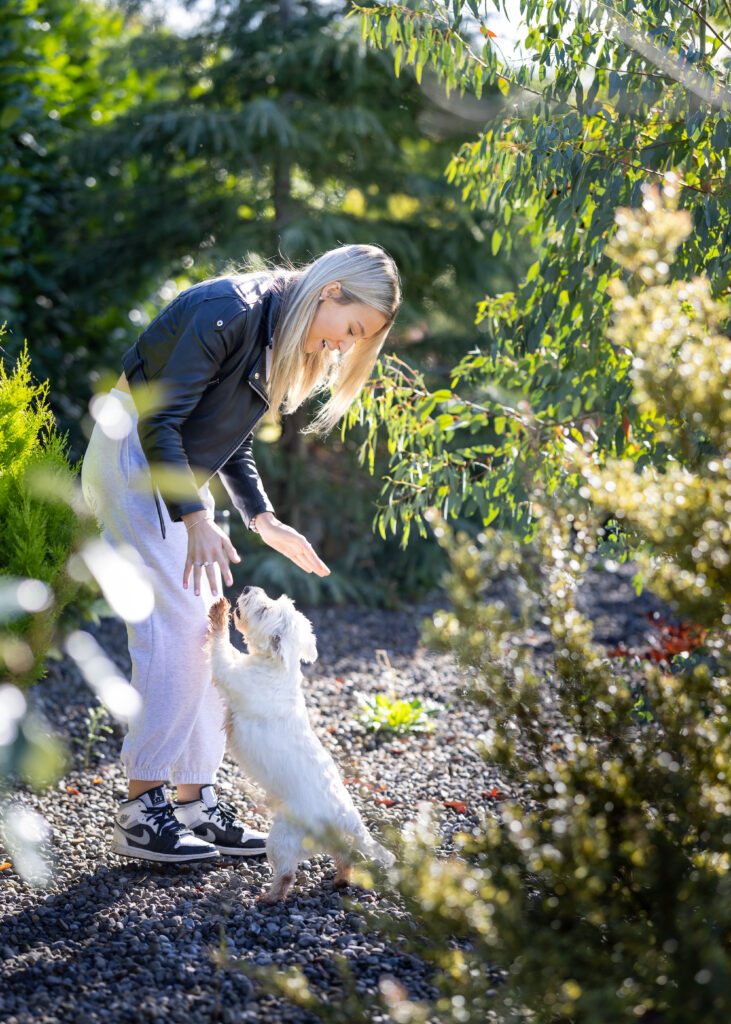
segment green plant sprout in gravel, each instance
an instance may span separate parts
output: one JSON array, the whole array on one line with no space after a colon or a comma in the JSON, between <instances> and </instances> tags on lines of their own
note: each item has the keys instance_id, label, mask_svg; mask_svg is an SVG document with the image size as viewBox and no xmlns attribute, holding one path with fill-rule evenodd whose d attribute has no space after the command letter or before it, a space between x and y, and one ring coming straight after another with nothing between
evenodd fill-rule
<instances>
[{"instance_id":1,"label":"green plant sprout in gravel","mask_svg":"<svg viewBox=\"0 0 731 1024\"><path fill-rule=\"evenodd\" d=\"M103 705L90 708L84 722L87 728L87 734L85 740L78 739L75 741L84 747L84 754L83 767L88 769L91 750L94 745L103 742L105 734L111 734L114 730L103 720L109 718L109 713Z\"/></svg>"},{"instance_id":2,"label":"green plant sprout in gravel","mask_svg":"<svg viewBox=\"0 0 731 1024\"><path fill-rule=\"evenodd\" d=\"M382 694L368 695L362 692L357 695L362 712L359 719L369 731L381 731L401 734L430 731L434 729L433 717L441 710L441 705L432 701L423 701L418 697L410 701Z\"/></svg>"}]
</instances>

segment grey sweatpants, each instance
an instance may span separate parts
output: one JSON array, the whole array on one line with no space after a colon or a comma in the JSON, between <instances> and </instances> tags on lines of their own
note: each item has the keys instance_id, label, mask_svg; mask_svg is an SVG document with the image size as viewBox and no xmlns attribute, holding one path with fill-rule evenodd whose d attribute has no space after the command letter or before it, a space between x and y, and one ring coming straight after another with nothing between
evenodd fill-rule
<instances>
[{"instance_id":1,"label":"grey sweatpants","mask_svg":"<svg viewBox=\"0 0 731 1024\"><path fill-rule=\"evenodd\" d=\"M131 682L142 698L142 710L130 724L120 754L130 779L184 783L212 783L223 756L225 743L223 704L211 680L209 661L203 649L207 628L207 611L214 599L203 572L200 597L194 594L192 573L187 591L181 586L187 553L187 531L183 522L172 523L162 502L167 537L163 539L153 495L149 467L138 438L136 406L129 394L114 387L111 392L132 418L132 428L122 440L110 438L96 422L83 462L81 480L85 500L103 527L103 536L111 545L129 544L139 552L152 580L155 596L154 610L146 620L126 624L132 668ZM200 491L202 502L212 512L215 504L206 484ZM216 566L218 593L222 594L220 571Z\"/></svg>"}]
</instances>

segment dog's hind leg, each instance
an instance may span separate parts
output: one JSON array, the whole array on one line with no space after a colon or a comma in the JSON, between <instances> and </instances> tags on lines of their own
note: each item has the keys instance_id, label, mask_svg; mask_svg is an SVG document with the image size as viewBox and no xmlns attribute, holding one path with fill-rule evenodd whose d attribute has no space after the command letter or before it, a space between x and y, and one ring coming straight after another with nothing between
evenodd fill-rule
<instances>
[{"instance_id":1,"label":"dog's hind leg","mask_svg":"<svg viewBox=\"0 0 731 1024\"><path fill-rule=\"evenodd\" d=\"M374 861L384 867L391 867L395 862L395 858L393 854L382 846L369 832L363 823L360 820L357 825L353 830L352 835L359 850L368 858Z\"/></svg>"},{"instance_id":2,"label":"dog's hind leg","mask_svg":"<svg viewBox=\"0 0 731 1024\"><path fill-rule=\"evenodd\" d=\"M273 871L273 877L269 890L258 899L260 903L271 905L285 899L294 881L298 863L303 857L304 851L302 845L304 834L298 827L276 816L267 839L267 856Z\"/></svg>"},{"instance_id":3,"label":"dog's hind leg","mask_svg":"<svg viewBox=\"0 0 731 1024\"><path fill-rule=\"evenodd\" d=\"M336 869L335 875L333 879L333 886L336 888L345 888L350 884L352 871L352 866L349 860L341 856L335 855L334 857Z\"/></svg>"},{"instance_id":4,"label":"dog's hind leg","mask_svg":"<svg viewBox=\"0 0 731 1024\"><path fill-rule=\"evenodd\" d=\"M258 897L257 902L266 905L273 905L285 899L295 879L295 873L294 871L281 874L276 874L268 891Z\"/></svg>"}]
</instances>

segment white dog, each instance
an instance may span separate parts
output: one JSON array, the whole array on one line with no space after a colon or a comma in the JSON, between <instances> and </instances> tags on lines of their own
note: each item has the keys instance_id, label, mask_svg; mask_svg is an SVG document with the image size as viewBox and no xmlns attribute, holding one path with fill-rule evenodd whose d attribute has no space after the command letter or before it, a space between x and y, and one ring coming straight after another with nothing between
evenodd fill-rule
<instances>
[{"instance_id":1,"label":"white dog","mask_svg":"<svg viewBox=\"0 0 731 1024\"><path fill-rule=\"evenodd\" d=\"M322 745L310 725L301 684L300 661L313 662L318 656L311 624L287 596L272 601L260 587L244 587L234 611L234 624L246 641L249 655L240 654L231 644L228 636L229 602L222 597L209 610L209 645L213 678L228 706L227 731L229 746L246 774L265 791L274 819L267 842L267 856L274 872L270 890L260 900L272 904L284 899L293 882L298 863L307 856L302 844L306 836L332 855L336 863L335 886L349 884L350 852L354 847L375 861L390 867L395 858L370 835L342 781L332 758Z\"/></svg>"}]
</instances>

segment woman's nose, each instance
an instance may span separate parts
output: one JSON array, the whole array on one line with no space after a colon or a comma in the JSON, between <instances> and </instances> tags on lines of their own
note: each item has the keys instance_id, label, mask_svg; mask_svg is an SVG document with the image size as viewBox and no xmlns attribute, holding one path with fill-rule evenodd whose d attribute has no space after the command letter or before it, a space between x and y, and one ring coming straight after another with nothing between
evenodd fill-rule
<instances>
[{"instance_id":1,"label":"woman's nose","mask_svg":"<svg viewBox=\"0 0 731 1024\"><path fill-rule=\"evenodd\" d=\"M326 341L327 346L330 351L338 350L343 354L347 353L354 343L354 339L348 338L332 344L330 341Z\"/></svg>"}]
</instances>

